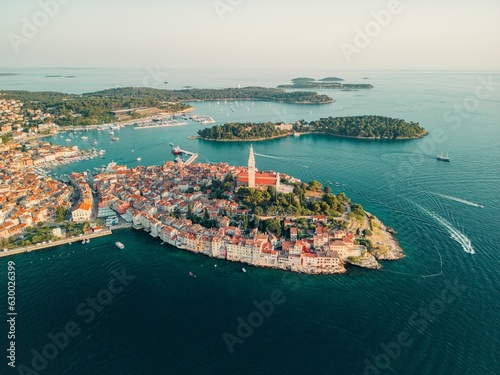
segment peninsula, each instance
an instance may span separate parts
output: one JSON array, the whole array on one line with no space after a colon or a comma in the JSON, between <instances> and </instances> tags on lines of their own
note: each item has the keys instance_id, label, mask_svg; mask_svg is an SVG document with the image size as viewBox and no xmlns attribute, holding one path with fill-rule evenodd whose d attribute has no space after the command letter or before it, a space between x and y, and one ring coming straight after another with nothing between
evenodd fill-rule
<instances>
[{"instance_id":1,"label":"peninsula","mask_svg":"<svg viewBox=\"0 0 500 375\"><path fill-rule=\"evenodd\" d=\"M270 122L264 123L228 123L199 130L198 134L202 139L210 141L259 141L305 133L312 134L324 134L328 135L364 139L383 139L400 140L421 138L429 133L417 123L381 116L351 116L349 117L333 117L323 118L308 123L303 120L299 121L294 124L274 123Z\"/></svg>"},{"instance_id":2,"label":"peninsula","mask_svg":"<svg viewBox=\"0 0 500 375\"><path fill-rule=\"evenodd\" d=\"M86 243L93 237L109 234L116 225L144 230L152 236L178 248L220 259L309 274L329 274L346 272L346 263L368 268L381 268L376 259L393 260L403 257L401 248L382 224L359 205L353 203L343 194L333 195L329 186L324 187L316 180L305 183L293 177L278 172L257 170L253 149L251 147L247 167L237 167L224 164L191 164L168 162L160 166L140 166L130 169L112 163L104 171L93 173L71 173L65 181L58 181L46 176L35 176L38 172L33 163L40 165L62 151L47 143L18 144L11 140L10 147L1 148L0 175L3 179L1 210L3 223L0 227L1 257L79 241ZM18 189L23 182L30 189Z\"/></svg>"},{"instance_id":3,"label":"peninsula","mask_svg":"<svg viewBox=\"0 0 500 375\"><path fill-rule=\"evenodd\" d=\"M170 114L186 111L193 108L186 102L193 101L239 100L268 101L301 104L317 104L330 103L335 101L328 96L308 91L300 91L288 92L284 90L273 88L254 87L215 89L201 89L165 90L149 88L138 88L131 87L111 89L79 95L53 92L0 91L0 101L22 103L18 113L27 119L24 123L17 118L13 118L8 124L14 128L21 124L30 127L53 123L58 126L87 126L101 124L126 122L161 114Z\"/></svg>"}]
</instances>

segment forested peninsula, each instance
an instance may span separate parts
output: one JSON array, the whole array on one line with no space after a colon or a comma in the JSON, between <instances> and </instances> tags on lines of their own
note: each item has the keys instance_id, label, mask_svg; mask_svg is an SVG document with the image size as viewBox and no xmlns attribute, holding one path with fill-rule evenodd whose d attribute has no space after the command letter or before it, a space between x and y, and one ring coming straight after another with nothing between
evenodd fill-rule
<instances>
[{"instance_id":1,"label":"forested peninsula","mask_svg":"<svg viewBox=\"0 0 500 375\"><path fill-rule=\"evenodd\" d=\"M30 126L36 126L44 122L54 122L60 126L84 126L101 124L141 118L150 115L154 110L173 113L190 109L189 101L243 100L266 101L301 104L317 104L330 103L334 100L326 95L321 95L315 92L301 91L287 92L281 89L257 87L214 89L197 89L167 90L148 88L139 88L129 87L111 89L79 95L55 92L0 91L0 98L18 100L23 103L22 112L27 118L36 111L40 111L45 114L36 120L30 121ZM126 116L118 112L128 112Z\"/></svg>"}]
</instances>

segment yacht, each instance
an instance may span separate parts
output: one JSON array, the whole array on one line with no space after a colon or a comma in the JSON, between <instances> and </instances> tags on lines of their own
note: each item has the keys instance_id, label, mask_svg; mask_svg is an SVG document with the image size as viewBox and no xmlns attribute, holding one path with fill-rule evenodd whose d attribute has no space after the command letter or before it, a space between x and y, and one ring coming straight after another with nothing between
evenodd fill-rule
<instances>
[{"instance_id":1,"label":"yacht","mask_svg":"<svg viewBox=\"0 0 500 375\"><path fill-rule=\"evenodd\" d=\"M115 242L115 245L120 249L124 249L124 247L125 247L123 243L119 242Z\"/></svg>"},{"instance_id":2,"label":"yacht","mask_svg":"<svg viewBox=\"0 0 500 375\"><path fill-rule=\"evenodd\" d=\"M448 152L445 157L443 154L443 151L440 156L439 154L437 157L437 160L443 161L450 162L451 159L448 156Z\"/></svg>"}]
</instances>

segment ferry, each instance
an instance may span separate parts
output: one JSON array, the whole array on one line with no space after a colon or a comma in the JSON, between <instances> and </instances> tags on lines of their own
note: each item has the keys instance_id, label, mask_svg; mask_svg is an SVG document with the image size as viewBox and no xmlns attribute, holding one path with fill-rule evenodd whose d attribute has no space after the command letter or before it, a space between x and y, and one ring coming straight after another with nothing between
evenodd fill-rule
<instances>
[{"instance_id":1,"label":"ferry","mask_svg":"<svg viewBox=\"0 0 500 375\"><path fill-rule=\"evenodd\" d=\"M437 160L443 161L450 162L451 159L448 156L448 152L445 157L442 152L440 156L439 154L437 157Z\"/></svg>"},{"instance_id":2,"label":"ferry","mask_svg":"<svg viewBox=\"0 0 500 375\"><path fill-rule=\"evenodd\" d=\"M173 148L172 149L172 154L177 155L181 154L182 153L180 148L181 147L177 146Z\"/></svg>"},{"instance_id":3,"label":"ferry","mask_svg":"<svg viewBox=\"0 0 500 375\"><path fill-rule=\"evenodd\" d=\"M120 249L124 249L124 247L125 247L123 243L119 242L115 242L115 245Z\"/></svg>"}]
</instances>

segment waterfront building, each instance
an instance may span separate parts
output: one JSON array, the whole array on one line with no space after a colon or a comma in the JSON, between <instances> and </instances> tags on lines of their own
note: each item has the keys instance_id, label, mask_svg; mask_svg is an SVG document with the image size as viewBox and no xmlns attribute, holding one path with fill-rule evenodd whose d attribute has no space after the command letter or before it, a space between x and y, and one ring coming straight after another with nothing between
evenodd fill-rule
<instances>
[{"instance_id":1,"label":"waterfront building","mask_svg":"<svg viewBox=\"0 0 500 375\"><path fill-rule=\"evenodd\" d=\"M72 220L75 222L81 222L90 221L92 211L92 207L91 205L87 203L81 202L73 208L72 213Z\"/></svg>"}]
</instances>

